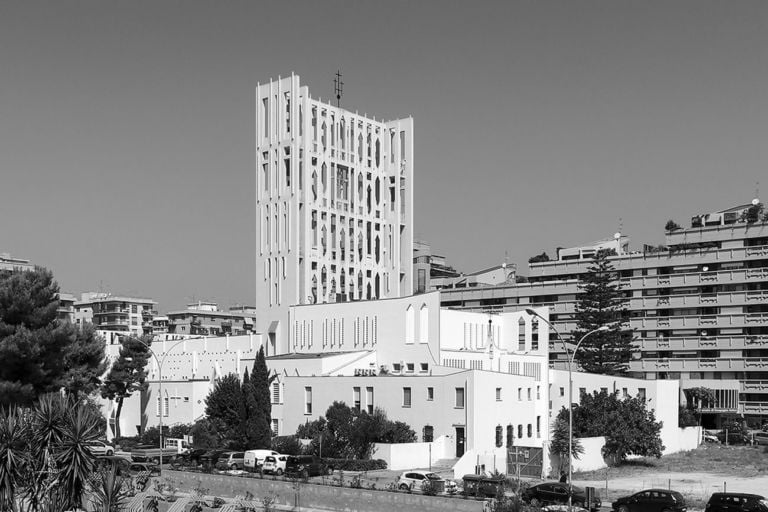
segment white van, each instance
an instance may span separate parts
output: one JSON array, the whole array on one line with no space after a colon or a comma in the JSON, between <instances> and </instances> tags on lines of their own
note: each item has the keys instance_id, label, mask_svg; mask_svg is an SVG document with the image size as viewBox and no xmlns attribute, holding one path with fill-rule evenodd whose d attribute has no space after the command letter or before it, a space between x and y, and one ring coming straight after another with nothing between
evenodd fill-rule
<instances>
[{"instance_id":1,"label":"white van","mask_svg":"<svg viewBox=\"0 0 768 512\"><path fill-rule=\"evenodd\" d=\"M266 456L276 456L280 454L277 451L261 449L259 450L249 450L245 452L244 459L244 471L257 472L263 464Z\"/></svg>"}]
</instances>

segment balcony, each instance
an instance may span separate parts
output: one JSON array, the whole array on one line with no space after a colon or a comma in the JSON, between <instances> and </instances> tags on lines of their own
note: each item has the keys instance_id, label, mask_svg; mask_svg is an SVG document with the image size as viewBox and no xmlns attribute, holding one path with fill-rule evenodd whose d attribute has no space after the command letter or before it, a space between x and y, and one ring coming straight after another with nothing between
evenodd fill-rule
<instances>
[{"instance_id":1,"label":"balcony","mask_svg":"<svg viewBox=\"0 0 768 512\"><path fill-rule=\"evenodd\" d=\"M630 318L630 327L637 329L652 330L660 329L664 330L673 329L721 328L759 326L768 323L768 313L759 313L751 314L740 313L736 314L714 315L701 315L658 317Z\"/></svg>"},{"instance_id":2,"label":"balcony","mask_svg":"<svg viewBox=\"0 0 768 512\"><path fill-rule=\"evenodd\" d=\"M768 414L768 402L740 402L740 408L739 413L744 414Z\"/></svg>"},{"instance_id":3,"label":"balcony","mask_svg":"<svg viewBox=\"0 0 768 512\"><path fill-rule=\"evenodd\" d=\"M637 339L637 345L642 351L675 350L720 349L728 350L731 349L750 349L768 347L768 336L755 336L738 335L734 336L722 336L680 337Z\"/></svg>"},{"instance_id":4,"label":"balcony","mask_svg":"<svg viewBox=\"0 0 768 512\"><path fill-rule=\"evenodd\" d=\"M768 302L768 291L742 291L738 292L726 292L714 294L663 295L659 296L634 297L629 300L627 305L629 309L634 310L668 308L717 307L735 305L750 305Z\"/></svg>"},{"instance_id":5,"label":"balcony","mask_svg":"<svg viewBox=\"0 0 768 512\"><path fill-rule=\"evenodd\" d=\"M764 358L716 358L645 358L637 360L630 361L630 371L657 372L655 371L672 372L740 371L761 370L768 368L768 359Z\"/></svg>"},{"instance_id":6,"label":"balcony","mask_svg":"<svg viewBox=\"0 0 768 512\"><path fill-rule=\"evenodd\" d=\"M96 311L97 310L92 311L94 316L110 315L129 315L129 308L114 308L112 309L107 309Z\"/></svg>"},{"instance_id":7,"label":"balcony","mask_svg":"<svg viewBox=\"0 0 768 512\"><path fill-rule=\"evenodd\" d=\"M768 268L743 268L745 269L724 270L713 272L700 272L646 276L641 276L621 279L622 288L629 289L661 288L668 287L678 287L707 286L715 284L721 284L744 283L768 280Z\"/></svg>"}]
</instances>

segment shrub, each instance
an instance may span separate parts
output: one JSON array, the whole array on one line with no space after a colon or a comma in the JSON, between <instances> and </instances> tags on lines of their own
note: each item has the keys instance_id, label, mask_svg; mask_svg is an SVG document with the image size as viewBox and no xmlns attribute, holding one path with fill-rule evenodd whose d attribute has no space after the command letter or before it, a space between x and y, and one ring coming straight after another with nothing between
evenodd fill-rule
<instances>
[{"instance_id":1,"label":"shrub","mask_svg":"<svg viewBox=\"0 0 768 512\"><path fill-rule=\"evenodd\" d=\"M423 480L421 487L422 493L427 496L436 496L438 492L437 486L430 480Z\"/></svg>"},{"instance_id":2,"label":"shrub","mask_svg":"<svg viewBox=\"0 0 768 512\"><path fill-rule=\"evenodd\" d=\"M348 471L369 471L382 469L386 469L387 465L386 461L379 459L372 460L350 459L325 459L328 465L337 470Z\"/></svg>"},{"instance_id":3,"label":"shrub","mask_svg":"<svg viewBox=\"0 0 768 512\"><path fill-rule=\"evenodd\" d=\"M212 508L220 508L226 503L224 499L220 497L217 496L213 498Z\"/></svg>"}]
</instances>

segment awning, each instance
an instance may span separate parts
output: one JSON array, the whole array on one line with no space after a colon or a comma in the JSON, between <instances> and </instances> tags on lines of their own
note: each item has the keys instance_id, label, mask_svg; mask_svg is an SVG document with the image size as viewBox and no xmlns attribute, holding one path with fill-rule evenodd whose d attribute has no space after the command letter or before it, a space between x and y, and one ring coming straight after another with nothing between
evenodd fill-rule
<instances>
[{"instance_id":1,"label":"awning","mask_svg":"<svg viewBox=\"0 0 768 512\"><path fill-rule=\"evenodd\" d=\"M270 333L276 333L277 328L279 323L279 321L272 321L267 332Z\"/></svg>"}]
</instances>

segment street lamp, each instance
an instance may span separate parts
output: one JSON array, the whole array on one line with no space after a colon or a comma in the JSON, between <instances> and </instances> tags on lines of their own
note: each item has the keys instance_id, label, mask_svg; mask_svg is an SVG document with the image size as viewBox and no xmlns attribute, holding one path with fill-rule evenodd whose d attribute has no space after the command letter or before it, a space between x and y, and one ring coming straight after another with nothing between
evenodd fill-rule
<instances>
[{"instance_id":1,"label":"street lamp","mask_svg":"<svg viewBox=\"0 0 768 512\"><path fill-rule=\"evenodd\" d=\"M171 350L185 341L187 339L182 339L170 347L170 349L167 349L160 360L148 344L145 343L138 338L131 336L129 338L143 345L153 357L158 365L159 389L160 410L159 413L159 428L160 432L159 439L160 450L159 459L159 470L160 476L162 475L163 457L163 409L164 403L162 393L162 368L166 357Z\"/></svg>"},{"instance_id":2,"label":"street lamp","mask_svg":"<svg viewBox=\"0 0 768 512\"><path fill-rule=\"evenodd\" d=\"M572 403L573 405L572 394L573 383L572 374L572 366L576 352L581 344L587 337L596 332L609 331L608 325L603 325L586 333L578 342L569 356L567 345L561 336L559 332L551 322L532 309L526 307L525 312L530 315L537 317L544 322L551 328L552 328L561 342L566 353L566 357L569 381L569 390L568 395L569 405L568 409L569 417L569 427L568 450L569 463L568 468L568 480L569 490L568 503L569 511L572 511L572 498L573 494L572 477L573 455L572 450L573 426ZM590 504L586 504L588 509Z\"/></svg>"}]
</instances>

